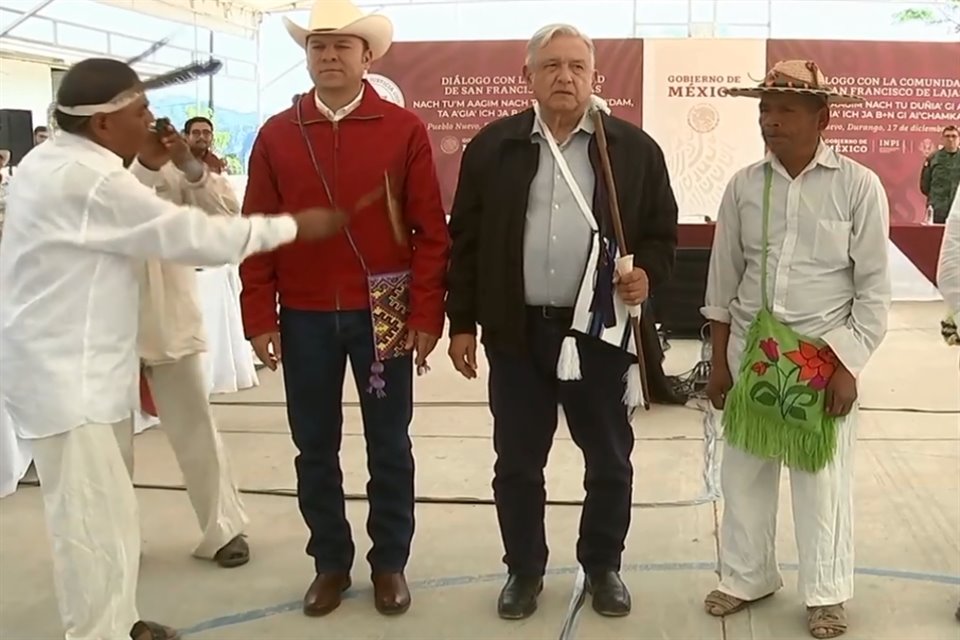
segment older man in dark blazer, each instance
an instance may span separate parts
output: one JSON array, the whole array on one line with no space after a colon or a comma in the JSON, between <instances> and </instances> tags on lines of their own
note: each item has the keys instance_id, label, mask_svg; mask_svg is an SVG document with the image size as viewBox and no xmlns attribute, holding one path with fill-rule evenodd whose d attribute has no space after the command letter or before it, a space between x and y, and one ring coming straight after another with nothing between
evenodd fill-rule
<instances>
[{"instance_id":1,"label":"older man in dark blazer","mask_svg":"<svg viewBox=\"0 0 960 640\"><path fill-rule=\"evenodd\" d=\"M509 578L498 600L498 614L507 619L525 618L535 611L548 556L544 527L544 470L562 404L572 437L586 457L585 496L576 555L586 574L594 609L605 616L627 616L631 607L629 592L619 577L624 541L630 524L633 470L630 459L634 441L625 394L625 375L634 360L625 348L581 334L574 339L577 361L571 365L566 349L585 288L608 291L606 304L637 306L670 277L674 262L677 234L677 206L660 146L636 126L610 115L602 115L626 238L634 263L616 277L603 266L617 249L610 239L611 213L590 111L595 76L593 43L573 26L552 24L538 32L529 43L524 72L536 99L536 108L493 122L477 134L466 149L450 222L452 245L447 308L451 338L449 354L455 366L467 379L476 377L476 337L479 326L489 365L489 390L497 457L493 485ZM563 368L577 371L564 377Z\"/></svg>"}]
</instances>

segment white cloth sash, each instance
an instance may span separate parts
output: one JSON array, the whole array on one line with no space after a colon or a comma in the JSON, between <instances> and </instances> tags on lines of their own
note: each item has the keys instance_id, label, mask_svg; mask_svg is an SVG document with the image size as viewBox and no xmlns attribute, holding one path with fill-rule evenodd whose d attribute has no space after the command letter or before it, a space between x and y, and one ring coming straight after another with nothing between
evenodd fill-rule
<instances>
[{"instance_id":1,"label":"white cloth sash","mask_svg":"<svg viewBox=\"0 0 960 640\"><path fill-rule=\"evenodd\" d=\"M591 250L577 296L571 330L589 335L593 315L590 311L602 243L597 237L599 229L596 219L566 161L553 134L541 117L539 105L534 104L535 117L547 142L554 160L592 232ZM621 298L614 293L614 304L616 325L609 328L601 328L597 337L603 341L623 349L632 355L636 355L636 347L630 329L629 316L640 317L640 306L627 307ZM562 380L578 380L582 378L576 341L572 335L563 340L557 367L558 378ZM630 407L638 406L643 402L638 365L632 364L625 377L626 386L623 403ZM617 251L616 271L622 275L633 270L633 255L621 256ZM609 114L609 109L603 100L594 95L587 114L596 108Z\"/></svg>"}]
</instances>

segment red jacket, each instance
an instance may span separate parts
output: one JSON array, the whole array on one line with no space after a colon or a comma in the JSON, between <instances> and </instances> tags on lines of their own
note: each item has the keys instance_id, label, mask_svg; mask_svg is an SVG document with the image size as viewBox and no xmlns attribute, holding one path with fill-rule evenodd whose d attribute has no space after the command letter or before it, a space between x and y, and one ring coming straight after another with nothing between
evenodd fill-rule
<instances>
[{"instance_id":1,"label":"red jacket","mask_svg":"<svg viewBox=\"0 0 960 640\"><path fill-rule=\"evenodd\" d=\"M450 242L429 140L425 127L415 114L380 98L367 82L360 105L349 115L334 125L318 111L313 92L302 96L302 120L336 205L330 203L297 124L296 106L269 118L259 132L251 153L243 214L297 212L307 207L335 207L350 213L349 229L371 274L412 270L410 328L437 336L441 335L444 319L445 276ZM241 305L245 334L249 338L278 330L277 304L299 310L357 310L370 308L365 274L344 232L327 240L289 244L274 251L249 257L239 268L242 282ZM384 184L384 173L389 172L392 190L399 201L411 239L409 247L398 246L389 221L385 195L356 212L356 204Z\"/></svg>"}]
</instances>

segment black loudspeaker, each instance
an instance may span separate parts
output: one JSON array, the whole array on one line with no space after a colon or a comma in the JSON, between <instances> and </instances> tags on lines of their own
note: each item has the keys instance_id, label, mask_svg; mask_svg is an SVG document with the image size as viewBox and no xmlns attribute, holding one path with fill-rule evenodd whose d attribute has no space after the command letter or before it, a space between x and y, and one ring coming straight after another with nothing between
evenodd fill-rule
<instances>
[{"instance_id":1,"label":"black loudspeaker","mask_svg":"<svg viewBox=\"0 0 960 640\"><path fill-rule=\"evenodd\" d=\"M8 109L0 109L0 149L8 149L11 153L10 165L15 166L22 160L23 156L33 148L33 129L32 112L28 110Z\"/></svg>"},{"instance_id":2,"label":"black loudspeaker","mask_svg":"<svg viewBox=\"0 0 960 640\"><path fill-rule=\"evenodd\" d=\"M660 287L652 298L656 319L661 325L661 330L668 338L700 340L702 327L708 322L700 313L704 300L711 249L690 248L677 250L675 267L671 280Z\"/></svg>"}]
</instances>

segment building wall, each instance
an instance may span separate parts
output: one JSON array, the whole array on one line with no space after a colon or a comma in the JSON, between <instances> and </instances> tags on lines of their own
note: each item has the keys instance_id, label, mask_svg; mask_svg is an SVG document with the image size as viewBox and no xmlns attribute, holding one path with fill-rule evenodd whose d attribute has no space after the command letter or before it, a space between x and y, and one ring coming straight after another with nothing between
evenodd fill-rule
<instances>
[{"instance_id":1,"label":"building wall","mask_svg":"<svg viewBox=\"0 0 960 640\"><path fill-rule=\"evenodd\" d=\"M0 53L0 108L11 109L23 109L31 111L34 127L46 124L48 108L53 99L53 86L51 68L51 63L47 63L23 60Z\"/></svg>"}]
</instances>

